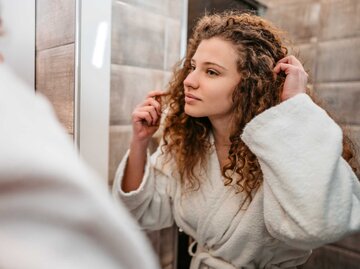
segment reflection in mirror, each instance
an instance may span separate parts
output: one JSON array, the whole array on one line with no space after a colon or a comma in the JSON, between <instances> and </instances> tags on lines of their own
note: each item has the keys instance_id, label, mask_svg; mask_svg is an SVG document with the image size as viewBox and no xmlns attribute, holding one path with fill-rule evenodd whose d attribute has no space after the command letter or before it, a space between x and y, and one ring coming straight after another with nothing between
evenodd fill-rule
<instances>
[{"instance_id":1,"label":"reflection in mirror","mask_svg":"<svg viewBox=\"0 0 360 269\"><path fill-rule=\"evenodd\" d=\"M249 207L252 207L249 211L240 212L236 206L235 210L237 210L235 213L241 215L251 214L252 210L256 210L256 203L258 203L258 208L260 212L258 216L259 218L264 219L265 224L259 224L265 226L263 227L263 230L261 230L259 240L264 240L267 241L266 236L270 236L269 242L272 242L270 245L266 245L266 243L264 242L263 248L270 248L274 247L274 249L269 250L269 253L273 253L282 248L282 247L278 245L284 244L285 242L286 246L284 246L284 251L288 251L292 247L296 248L297 250L294 253L299 254L299 256L290 258L289 263L294 266L304 263L310 253L309 251L311 248L314 248L327 242L331 242L330 238L334 235L331 233L324 235L323 237L321 235L322 232L325 232L326 229L321 229L321 231L317 231L318 225L325 223L325 226L328 227L327 225L331 227L333 224L332 221L342 221L342 220L336 220L336 215L335 218L326 219L326 221L323 222L323 215L327 215L325 217L328 217L336 212L332 211L333 208L327 208L326 204L318 213L316 216L311 214L308 217L303 219L303 214L305 217L308 212L314 212L312 210L313 203L309 203L309 201L313 201L315 205L317 197L322 195L323 201L327 201L328 198L326 190L327 191L327 187L320 190L315 188L308 188L306 192L304 192L300 185L299 186L289 186L285 184L295 184L296 181L292 181L293 176L296 173L292 170L291 173L288 170L289 174L285 177L284 180L279 184L274 183L274 185L271 184L271 175L274 176L275 181L278 182L279 178L277 178L278 174L276 173L274 174L271 173L272 170L271 168L275 168L271 166L270 171L266 178L267 181L265 181L265 176L264 176L264 182L260 182L263 183L262 186L264 189L259 190L259 192L256 193L257 196L264 195L264 200L266 199L265 203L263 203L261 198L254 199ZM181 211L180 221L183 216L187 230L186 233L192 232L191 228L188 227L189 226L194 225L196 228L193 229L197 230L194 232L196 239L198 242L196 242L190 246L193 246L198 243L198 247L193 249L191 248L190 251L193 257L193 260L195 265L192 268L199 268L196 266L200 264L208 265L210 267L210 264L216 264L215 268L222 268L221 265L224 265L224 261L228 255L231 255L232 253L230 250L227 252L224 251L222 254L220 254L221 251L219 251L219 256L215 256L214 254L216 250L219 250L224 242L228 242L227 240L222 240L223 235L225 237L230 235L226 233L231 229L224 229L224 227L228 227L226 225L230 225L231 221L225 221L219 217L217 218L216 217L212 218L211 214L208 213L212 211L203 210L204 207L208 206L211 207L209 204L209 200L205 199L209 197L204 195L205 197L201 202L199 202L200 205L197 204L198 201L195 199L202 195L195 195L190 198L197 197L192 200L191 202L188 201L192 199L183 199L176 197L175 198L173 196L171 198L174 198L174 205L179 205L177 203L180 199L182 207L177 210ZM264 32L261 32L262 34L257 35L253 33L260 29L259 28L266 27L264 25L267 25L267 23L264 24L254 23L256 26L253 26L256 30L254 32L251 31L251 27L242 30L245 33L241 32L241 38L237 40L237 44L243 41L245 44L243 44L246 49L248 46L252 49L246 50L246 53L248 53L248 57L246 59L249 62L249 65L246 65L246 67L243 67L244 69L249 68L251 61L255 62L255 63L250 70L246 70L250 72L248 76L244 76L249 79L249 77L255 77L258 74L256 72L263 67L268 69L268 73L260 72L262 74L271 74L269 76L269 81L272 77L273 66L274 66L273 60L275 63L285 55L286 51L281 49L281 45L279 45L281 38L274 37L273 35L267 32L268 29L273 29L270 26ZM299 229L296 226L299 223L297 221L294 221L287 219L293 216L291 210L286 211L287 203L295 202L295 204L299 203L298 206L294 206L295 213L296 213L295 219L299 217L300 220L304 220L306 222L306 225L310 232L308 233L305 232L305 235L302 233L302 227ZM251 233L251 236L249 236L249 233L246 233L246 238L241 238L241 236L237 237L238 240L241 241L241 244L232 239L228 241L232 241L234 244L239 244L237 245L239 248L248 246L246 244L250 244L251 246L252 242L258 242L256 237L259 236L259 233ZM246 96L246 94L250 95L252 91L261 90L264 84L258 82L261 79L257 77L256 79L254 78L255 81L258 82L257 87L254 87L254 84L249 83L252 82L246 81L248 84L243 85L252 85L253 87L249 86L249 88L245 89L242 88L242 93L236 96ZM251 131L248 132L254 131L246 136L250 139L246 142L249 146L253 146L251 150L254 150L255 155L259 156L259 162L261 161L261 150L265 149L261 146L259 147L259 155L256 153L256 148L258 147L256 145L260 145L255 143L256 145L254 145L252 143L251 137L256 136L256 128L249 128ZM252 227L250 231L253 231L255 226L261 222L254 221L251 222L250 220L249 225L247 225L244 223L252 217L247 218L241 223L241 225L245 225L242 228L239 223L239 227L236 227L236 229L240 229L238 231L241 234L242 231L246 231L247 227ZM261 255L255 255L252 256L255 257L249 266L244 266L244 267L256 267L258 265L258 262L261 263L262 258L264 258L266 255L262 248ZM226 212L226 209L231 210L233 204L230 203L223 205L222 203L221 209L215 212L214 210L213 215L216 216L218 214L221 215L223 213L223 209ZM234 25L234 27L242 25L240 21L242 20L240 18L239 21L237 21L233 18L229 21L223 22L227 26L222 27L232 27ZM285 203L282 205L277 206L276 203L280 204L282 200L280 196L284 195L287 196L287 192L286 191L283 193L280 191L282 187L282 191L287 190L288 192L294 192L295 193L294 197L290 197L290 199L285 198L283 201ZM350 174L350 170L349 167L343 170L349 171L349 174L345 173L343 179L338 178L349 183L349 180L354 180L355 178L353 174ZM357 221L352 227L347 226L348 223L342 223L343 225L341 225L344 230L343 231L356 231ZM180 162L186 160L186 157L191 157L189 154L184 157L186 151L188 149L180 148L180 150L175 153L178 153L180 155L183 154L183 159L180 159L178 163L183 164ZM320 234L319 238L326 240L323 241L316 241L316 238L314 240L306 236L314 234L312 232L313 228L315 231L317 231L316 234ZM190 66L184 68L189 68L189 70L185 70L189 72L189 78L192 74L199 74L196 72L197 70L196 64L192 64L191 69ZM234 167L230 167L234 169L232 170L234 175L234 171L239 173L239 170L235 170L235 168L239 168L235 166L238 165L233 163L239 159L234 157L235 154L229 157L233 162L232 164L234 164ZM351 190L349 195L340 192L340 193L336 193L342 196L343 195L348 197L344 198L346 201L350 201L355 193L351 193ZM238 138L243 131L241 130L233 136L234 139L231 142L234 143L240 143ZM284 148L284 144L281 145L281 141L289 141L289 137L283 137L281 138L280 134L278 134L280 138L279 140L279 148ZM119 194L122 198L131 205L130 197L131 197L130 193L127 198L125 194L119 192ZM307 78L300 81L301 87L298 88L305 92ZM262 41L260 39L266 38L266 37L271 38L271 43L274 43L274 46L268 45L268 43L261 43ZM350 206L346 210L351 211L353 217L355 216L355 219L357 214L356 212L357 209ZM227 151L223 156L226 156L226 153L229 152L240 151L240 149L237 144L234 148L231 148L231 151ZM241 168L245 167L245 164L247 166L250 166L257 162L250 162L243 161ZM199 226L197 226L201 222L201 224L208 225L208 226L205 226L205 232L203 233L200 231ZM313 13L311 13L311 20L313 20L316 17L318 9L314 8ZM304 93L303 95L299 95L297 99L295 98L291 101L296 102L293 100L299 100L299 98L306 98L307 100L311 100ZM200 28L203 29L204 34L205 37L207 31L211 33L212 25L207 28ZM270 100L264 100L265 99L263 94L259 94L260 98L263 98L264 103L259 101L260 104L256 104L260 106ZM329 159L331 154L328 154L326 156L323 156L323 160L325 164ZM259 185L256 184L252 185L253 187L249 187L249 185L246 185L246 190L249 191L249 188L256 188L257 186L260 186L260 183L258 181ZM302 168L304 168L304 171L302 171L300 174L303 176L306 174L304 172L306 169L310 169L312 166L310 165ZM241 180L248 181L251 180L252 177L241 177ZM302 203L302 199L308 202L306 206L311 206L304 209L302 209L305 204ZM198 214L194 214L194 212L197 208L199 211L196 212L201 212L199 214L204 214L202 219ZM304 70L301 69L302 79L307 77ZM338 140L336 145L339 147L341 151L341 147L342 147L341 140ZM241 220L241 218L245 219L244 216L238 218L233 216L232 214L229 215L234 218L232 220L237 221L234 219ZM279 187L279 193L276 191L276 193L272 192L272 186L273 188ZM266 121L266 124L260 121L259 126L263 127L263 125L268 126L268 121ZM165 191L159 194L160 197L162 197L162 194L164 195L166 201L166 198L169 198L166 196L167 193ZM298 141L293 141L293 143L288 143L294 146L294 147L299 144ZM287 23L289 23L290 18L285 16L280 16L281 18L285 18ZM216 25L216 19L213 19L214 26L213 29L220 29L215 27L219 25ZM269 155L269 160L272 160L268 162L276 161L274 157ZM161 170L163 168L159 166L156 167L156 171L164 171L166 168L164 170ZM259 166L256 169L257 172L256 175L262 174L261 173ZM261 61L257 57L259 55L257 53L266 54L266 55L262 55ZM317 127L317 122L312 121L313 127L316 129ZM242 111L244 113L240 115L249 115L247 113L250 113L247 109L246 111ZM123 190L129 191L137 189L135 187L131 189L126 189L123 187ZM298 237L294 237L294 230L297 232L299 231ZM331 191L339 191L336 187L330 188ZM134 207L134 211L138 210L138 212L141 211L140 206L136 208ZM251 20L243 20L244 24L249 23L249 25ZM275 102L269 105L271 107L276 105L278 101L274 101ZM336 200L338 198L338 195L334 195L333 193L332 198ZM238 260L241 260L241 257L235 261L239 262L239 266L244 265ZM275 260L269 262L273 263L274 266L278 266ZM293 167L295 170L299 168L299 163ZM126 59L126 55L121 55L121 60ZM325 169L326 171L332 171L332 166L330 165L329 169ZM210 197L217 201L218 195L214 195L215 197ZM214 239L211 236L215 235L216 238L213 241L209 240L209 238ZM276 98L279 97L280 94L275 94L272 97ZM288 232L291 234L289 237L287 233L287 229L290 228L291 231ZM309 145L307 145L309 147L309 150L313 150L315 148ZM314 179L321 180L321 177L314 176ZM145 184L143 187L146 188L146 186L151 186L151 183ZM206 223L201 221L204 219L207 219L209 217L208 221ZM245 248L250 251L254 250L252 247ZM271 87L271 89L280 89L280 86L277 87ZM347 185L348 187L353 184L359 184L351 181L350 185ZM146 222L146 216L144 218L141 218L141 221ZM276 1L272 1L273 6L276 7ZM249 153L249 149L244 148L248 151L247 154L250 154L246 156L250 156L252 153ZM280 117L283 113L279 113L275 118ZM223 49L221 51L231 51L231 49ZM303 178L305 183L309 178L305 177ZM254 39L259 40L259 43L253 42ZM210 55L210 53L204 53L199 55ZM327 134L322 133L321 136L327 137ZM328 182L326 177L322 178L325 182ZM216 237L218 234L221 239L221 242L218 241L219 238ZM231 267L230 261L225 264ZM238 253L234 255L241 255L244 253L240 251L240 254ZM266 165L267 157L266 160L263 160L265 164L265 167L268 167ZM208 181L200 182L203 183L203 187ZM278 4L279 6L284 3L279 1ZM299 62L296 61L297 64L302 67L302 65ZM240 129L244 126L237 126L235 127ZM211 163L211 161L216 162L216 158L208 162ZM123 172L125 168L125 165L121 167ZM338 239L341 237L341 233L336 237ZM291 1L292 5L295 5L295 1ZM199 191L201 194L205 193L206 195L207 191L201 192ZM174 209L175 206L172 209L176 213L177 208ZM269 214L266 214L266 210L270 210ZM285 101L287 98L284 98L279 101ZM302 252L300 255L300 252L305 249L308 251ZM203 44L203 46L207 47L204 44L209 44L209 43L200 43ZM134 64L131 62L132 59L129 60L129 64ZM278 217L275 217L278 212L280 215ZM323 145L324 148L327 148L328 145ZM268 171L264 169L264 175ZM126 170L125 170L124 178L126 178ZM226 178L226 174L223 169L224 174L223 175ZM281 231L271 229L278 229L280 227ZM307 238L303 241L304 238L302 237L304 235ZM218 225L212 223L212 219L214 222L217 223ZM274 255L271 256L270 260L274 258ZM293 25L298 25L297 21L296 23L293 23ZM280 107L274 108L276 112L276 109L280 109ZM189 88L197 88L194 86L194 87L189 86ZM176 136L176 132L172 133L173 135ZM338 151L337 158L340 158ZM282 164L279 164L279 167L283 167ZM245 240L251 237L252 240ZM277 253L279 257L282 256L281 254ZM116 113L116 115L122 115L120 113ZM316 134L313 135L312 138L316 137ZM265 148L267 148L268 144L265 144ZM338 210L335 210L337 212L341 211L339 208ZM269 115L268 113L264 112L265 115ZM334 145L332 149L335 149L336 146ZM242 158L243 156L237 156L236 157ZM216 53L211 53L211 55L215 55ZM119 124L121 124L121 119L119 120ZM218 194L218 188L215 193ZM269 206L270 203L273 203L272 206ZM281 210L276 210L276 208L280 208ZM189 81L187 82L189 85L191 84ZM210 82L209 85L206 86L210 87L210 84L212 85ZM188 105L188 109L190 109L190 105ZM189 148L191 144L188 142ZM216 148L217 152L219 152L218 148ZM299 184L301 183L301 180L298 181ZM162 184L157 182L159 186ZM133 193L136 197L137 193ZM178 223L180 223L179 219L177 219ZM271 219L275 222L271 223ZM305 19L307 19L307 16L304 16ZM277 29L274 32L278 33ZM128 131L131 132L131 127ZM179 143L182 146L182 141ZM185 208L186 205L188 205L188 208ZM279 219L282 221L279 224ZM237 36L235 34L231 37ZM268 59L269 61L266 61L264 59ZM194 99L194 97L187 97ZM184 121L188 119L185 117ZM167 174L165 173L159 173L159 174ZM293 224L295 227L291 228ZM343 165L342 161L340 166ZM185 172L187 167L184 168ZM276 18L274 18L274 21L276 21ZM213 39L212 42L216 42ZM252 46L256 47L256 50ZM280 80L279 77L275 77ZM251 119L255 116L251 116ZM304 128L306 131L308 128ZM319 164L319 166L322 166L322 164ZM316 172L316 169L312 172ZM224 201L228 196L224 198ZM257 219L255 216L253 219ZM234 239L237 235L234 235ZM203 235L205 238L201 238ZM299 256L303 256L300 259ZM124 183L123 186L127 185ZM198 49L200 50L200 45ZM306 114L306 112L301 114ZM220 154L218 153L218 158ZM129 164L131 159L129 159ZM255 171L250 169L250 171ZM217 182L213 184L216 185ZM310 200L316 198L315 200ZM292 200L291 198L296 198ZM297 9L299 6L296 6ZM228 35L227 37L231 38ZM248 37L250 40L247 40ZM270 60L267 57L270 57ZM281 98L284 97L281 95ZM196 101L198 98L195 98ZM140 100L137 103L140 103ZM310 102L311 104L316 105ZM216 144L216 141L213 143ZM277 151L274 149L274 152ZM245 172L245 169L242 171ZM235 183L238 183L240 180ZM161 190L161 187L158 188ZM210 190L213 190L209 187ZM314 189L317 190L314 192ZM265 205L265 208L262 207ZM264 234L261 234L264 231ZM261 256L264 254L264 257ZM296 17L296 21L298 17ZM320 46L324 44L320 44ZM197 55L197 57L201 57ZM321 82L321 80L317 82ZM265 84L269 82L265 82ZM185 101L187 103L186 98ZM266 107L266 109L270 107ZM191 124L189 122L185 122ZM183 133L187 131L183 131ZM181 132L179 132L181 136ZM134 156L134 154L130 156ZM293 154L289 154L289 156ZM142 170L142 166L140 168ZM240 173L242 170L240 169ZM300 199L296 199L300 197ZM301 210L298 212L297 210ZM278 83L279 81L275 82ZM312 184L309 183L311 186ZM157 201L154 202L155 204ZM256 250L257 246L255 247ZM246 256L245 252L244 255ZM146 34L143 34L145 36ZM207 40L208 42L211 42ZM208 45L210 47L211 45ZM256 53L253 52L256 51ZM195 61L198 61L199 59ZM203 70L200 68L200 70ZM286 74L289 75L289 73ZM283 77L283 80L285 76ZM289 90L289 87L287 88ZM285 92L285 90L282 93ZM298 106L301 107L301 105ZM239 117L242 120L240 116ZM256 126L256 124L253 123ZM182 129L179 127L179 129ZM204 127L204 129L207 127ZM276 129L275 126L274 129ZM195 139L192 142L195 141ZM227 147L229 144L227 144ZM278 160L281 160L280 158ZM346 166L347 164L344 164ZM127 166L130 167L130 165ZM181 169L181 166L179 167ZM211 171L213 170L209 169ZM328 186L328 184L325 185ZM282 186L285 185L285 187ZM273 197L275 195L276 197ZM187 212L184 213L187 210ZM326 212L326 214L323 213ZM223 214L226 215L226 213ZM339 232L339 230L336 231ZM300 242L297 241L300 240ZM304 245L300 246L302 244Z\"/></svg>"}]
</instances>

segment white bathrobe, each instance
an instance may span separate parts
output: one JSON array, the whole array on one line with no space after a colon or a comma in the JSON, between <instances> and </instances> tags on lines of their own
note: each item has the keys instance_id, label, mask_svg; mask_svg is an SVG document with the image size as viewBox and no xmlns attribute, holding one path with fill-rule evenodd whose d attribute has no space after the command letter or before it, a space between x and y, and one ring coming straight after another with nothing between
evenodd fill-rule
<instances>
[{"instance_id":1,"label":"white bathrobe","mask_svg":"<svg viewBox=\"0 0 360 269\"><path fill-rule=\"evenodd\" d=\"M45 98L35 95L34 90L23 83L4 65L0 63L0 269L7 269L154 269L160 268L149 243L140 232L140 228L122 204L116 207L104 181L98 178L80 159L70 139L58 122L53 110Z\"/></svg>"},{"instance_id":2,"label":"white bathrobe","mask_svg":"<svg viewBox=\"0 0 360 269\"><path fill-rule=\"evenodd\" d=\"M143 182L137 190L127 193L122 192L120 188L127 156L122 161L117 172L114 188L114 195L125 202L128 207L144 228L153 230L171 226L174 220L177 225L196 240L197 244L196 252L192 245L189 253L193 256L190 269L206 268L223 269L244 268L248 269L263 268L294 268L298 265L305 263L313 248L335 241L348 234L360 229L360 185L356 176L341 155L342 151L342 131L332 119L305 94L300 94L258 115L245 127L242 138L254 154L258 157L264 177L263 183L255 195L251 204L244 209L238 209L244 198L244 193L236 194L233 188L224 186L218 159L215 150L211 151L205 170L198 170L202 180L200 190L182 194L174 162L164 163L160 150L148 157Z\"/></svg>"}]
</instances>

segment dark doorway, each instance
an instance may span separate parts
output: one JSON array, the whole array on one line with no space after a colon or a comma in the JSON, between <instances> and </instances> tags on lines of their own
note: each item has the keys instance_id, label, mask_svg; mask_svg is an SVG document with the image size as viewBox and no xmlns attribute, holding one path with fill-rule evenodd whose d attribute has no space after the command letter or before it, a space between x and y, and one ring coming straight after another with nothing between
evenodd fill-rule
<instances>
[{"instance_id":1,"label":"dark doorway","mask_svg":"<svg viewBox=\"0 0 360 269\"><path fill-rule=\"evenodd\" d=\"M193 28L196 22L199 17L205 14L205 12L211 13L216 12L221 12L229 9L236 10L241 10L253 12L258 15L263 14L267 7L256 0L189 0L188 5L188 38L190 37Z\"/></svg>"}]
</instances>

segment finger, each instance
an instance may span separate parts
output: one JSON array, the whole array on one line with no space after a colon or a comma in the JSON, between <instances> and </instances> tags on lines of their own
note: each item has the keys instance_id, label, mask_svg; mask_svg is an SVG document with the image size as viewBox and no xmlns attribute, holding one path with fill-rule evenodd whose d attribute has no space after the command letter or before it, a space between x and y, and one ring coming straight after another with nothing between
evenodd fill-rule
<instances>
[{"instance_id":1,"label":"finger","mask_svg":"<svg viewBox=\"0 0 360 269\"><path fill-rule=\"evenodd\" d=\"M143 102L143 106L150 106L148 105L155 107L156 110L159 115L161 114L161 106L160 101L159 103L156 99L152 98L148 98Z\"/></svg>"},{"instance_id":2,"label":"finger","mask_svg":"<svg viewBox=\"0 0 360 269\"><path fill-rule=\"evenodd\" d=\"M160 117L161 113L161 105L155 100L151 98L147 99L142 103L135 108L142 110L145 108L143 107L150 107L148 106L154 107L154 108L156 112Z\"/></svg>"},{"instance_id":3,"label":"finger","mask_svg":"<svg viewBox=\"0 0 360 269\"><path fill-rule=\"evenodd\" d=\"M139 111L144 112L150 113L149 114L152 120L151 123L154 125L156 125L158 120L160 119L160 115L157 113L156 109L152 106L148 106L144 107L141 107L139 110Z\"/></svg>"},{"instance_id":4,"label":"finger","mask_svg":"<svg viewBox=\"0 0 360 269\"><path fill-rule=\"evenodd\" d=\"M287 56L279 60L278 63L284 63L293 65L298 67L302 69L304 69L302 64L295 56L291 55Z\"/></svg>"},{"instance_id":5,"label":"finger","mask_svg":"<svg viewBox=\"0 0 360 269\"><path fill-rule=\"evenodd\" d=\"M295 69L295 67L293 65L284 63L278 63L273 70L277 75L280 71L284 71L286 73L284 74L288 74L292 71L291 70Z\"/></svg>"},{"instance_id":6,"label":"finger","mask_svg":"<svg viewBox=\"0 0 360 269\"><path fill-rule=\"evenodd\" d=\"M145 111L137 111L133 113L134 122L141 122L145 121L149 127L150 126L152 125L152 118L149 112Z\"/></svg>"},{"instance_id":7,"label":"finger","mask_svg":"<svg viewBox=\"0 0 360 269\"><path fill-rule=\"evenodd\" d=\"M285 71L283 72L287 75L291 74L303 79L307 82L308 78L308 75L305 70L290 64L286 64L283 63L279 64L274 68L274 73L278 74L281 71Z\"/></svg>"},{"instance_id":8,"label":"finger","mask_svg":"<svg viewBox=\"0 0 360 269\"><path fill-rule=\"evenodd\" d=\"M147 98L153 98L151 97L161 96L167 94L162 90L153 90L155 91L150 91L147 96Z\"/></svg>"},{"instance_id":9,"label":"finger","mask_svg":"<svg viewBox=\"0 0 360 269\"><path fill-rule=\"evenodd\" d=\"M158 113L154 106L150 106L152 105L144 107L143 106L142 111L145 111L149 113L152 119L152 124L156 124L157 121L159 117Z\"/></svg>"},{"instance_id":10,"label":"finger","mask_svg":"<svg viewBox=\"0 0 360 269\"><path fill-rule=\"evenodd\" d=\"M157 132L156 131L159 127L159 125L156 125L152 126L148 126L148 131L147 129L148 133L154 134L153 133Z\"/></svg>"},{"instance_id":11,"label":"finger","mask_svg":"<svg viewBox=\"0 0 360 269\"><path fill-rule=\"evenodd\" d=\"M137 106L137 109L143 109L145 107L151 106L155 109L157 114L160 115L161 115L161 106L157 101L152 98L149 98L144 101L144 102Z\"/></svg>"},{"instance_id":12,"label":"finger","mask_svg":"<svg viewBox=\"0 0 360 269\"><path fill-rule=\"evenodd\" d=\"M160 91L156 91L156 92L151 93L153 94L148 95L148 99L149 98L155 99L158 103L159 101L160 107L162 102L162 97L165 96L169 95L169 92Z\"/></svg>"}]
</instances>

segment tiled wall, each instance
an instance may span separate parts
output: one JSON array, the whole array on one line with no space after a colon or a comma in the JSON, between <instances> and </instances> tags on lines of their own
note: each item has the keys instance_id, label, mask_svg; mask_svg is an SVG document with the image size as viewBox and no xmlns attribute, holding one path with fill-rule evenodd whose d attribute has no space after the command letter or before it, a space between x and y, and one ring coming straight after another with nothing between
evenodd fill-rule
<instances>
[{"instance_id":1,"label":"tiled wall","mask_svg":"<svg viewBox=\"0 0 360 269\"><path fill-rule=\"evenodd\" d=\"M144 99L149 91L156 89L164 89L171 75L172 67L176 61L180 59L180 39L182 8L182 1L165 0L143 1L118 0L113 2L112 56L112 64L110 108L110 156L109 181L112 181L118 163L128 147L131 131L130 127L132 110Z\"/></svg>"},{"instance_id":2,"label":"tiled wall","mask_svg":"<svg viewBox=\"0 0 360 269\"><path fill-rule=\"evenodd\" d=\"M357 143L360 144L360 60L360 54L359 50L360 44L360 2L357 0L304 0L300 1L290 0L269 0L270 6L266 15L271 20L281 27L288 31L296 46L300 52L300 57L304 60L306 69L310 69L311 80L317 93L329 104L327 108L337 116L341 122L349 126Z\"/></svg>"},{"instance_id":3,"label":"tiled wall","mask_svg":"<svg viewBox=\"0 0 360 269\"><path fill-rule=\"evenodd\" d=\"M36 74L35 76L36 90L46 96L51 102L60 121L65 127L70 135L73 135L74 129L73 115L74 111L74 88L75 74L74 70L75 40L75 1L71 0L36 0Z\"/></svg>"},{"instance_id":4,"label":"tiled wall","mask_svg":"<svg viewBox=\"0 0 360 269\"><path fill-rule=\"evenodd\" d=\"M136 105L144 99L149 91L156 89L165 89L171 75L172 67L180 58L181 20L183 13L184 0L118 0L113 1L112 20L112 53L110 107L110 136L109 179L110 185L114 177L116 169L121 159L128 148L131 136L131 114ZM175 258L174 240L176 232L175 227L150 234L154 247L160 257L162 268L172 269Z\"/></svg>"},{"instance_id":5,"label":"tiled wall","mask_svg":"<svg viewBox=\"0 0 360 269\"><path fill-rule=\"evenodd\" d=\"M356 0L270 0L262 2L267 2L269 8L265 16L289 33L300 53L300 57L303 61L310 74L312 83L317 94L328 103L327 107L337 118L342 123L349 127L355 141L360 145L360 54L359 50L360 44L360 1ZM349 237L341 241L316 250L306 265L300 268L307 269L333 269L344 268L351 269L360 268L360 233Z\"/></svg>"}]
</instances>

